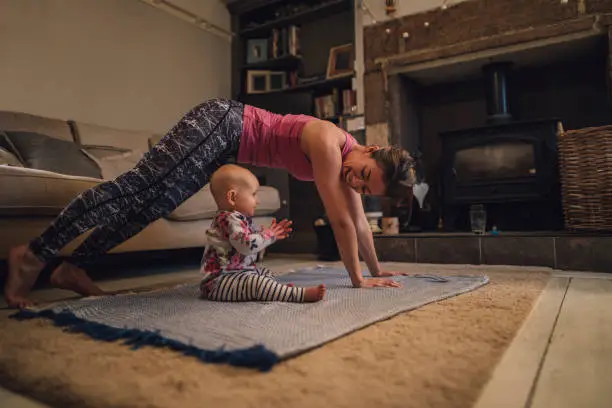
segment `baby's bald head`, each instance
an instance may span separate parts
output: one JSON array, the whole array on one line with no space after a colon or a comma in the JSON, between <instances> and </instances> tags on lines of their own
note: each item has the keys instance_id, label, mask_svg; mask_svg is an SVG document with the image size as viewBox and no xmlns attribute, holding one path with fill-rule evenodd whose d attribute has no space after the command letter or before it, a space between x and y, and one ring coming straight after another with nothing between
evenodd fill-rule
<instances>
[{"instance_id":1,"label":"baby's bald head","mask_svg":"<svg viewBox=\"0 0 612 408\"><path fill-rule=\"evenodd\" d=\"M248 195L254 196L259 188L259 184L257 178L247 169L233 164L229 164L221 167L213 174L210 180L210 184L211 192L219 209L224 210L236 210L241 212L245 211L235 207Z\"/></svg>"}]
</instances>

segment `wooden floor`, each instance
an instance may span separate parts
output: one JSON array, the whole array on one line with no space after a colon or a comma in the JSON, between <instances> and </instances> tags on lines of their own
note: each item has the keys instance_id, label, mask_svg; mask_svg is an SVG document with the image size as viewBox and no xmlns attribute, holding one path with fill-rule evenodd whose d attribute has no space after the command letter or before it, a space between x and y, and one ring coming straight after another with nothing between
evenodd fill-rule
<instances>
[{"instance_id":1,"label":"wooden floor","mask_svg":"<svg viewBox=\"0 0 612 408\"><path fill-rule=\"evenodd\" d=\"M539 408L612 407L612 275L581 272L554 272L553 277L498 366L475 407L480 408ZM179 272L166 273L162 270L153 275L101 282L104 290L123 290L133 288L193 281L198 279L197 269L186 267ZM288 258L278 256L267 258L266 264L276 271L285 273L298 268L320 263L308 258ZM40 408L46 406L0 388L0 406L4 408ZM53 290L39 290L33 295L37 301L53 301L71 296L67 291ZM0 302L0 307L6 306Z\"/></svg>"}]
</instances>

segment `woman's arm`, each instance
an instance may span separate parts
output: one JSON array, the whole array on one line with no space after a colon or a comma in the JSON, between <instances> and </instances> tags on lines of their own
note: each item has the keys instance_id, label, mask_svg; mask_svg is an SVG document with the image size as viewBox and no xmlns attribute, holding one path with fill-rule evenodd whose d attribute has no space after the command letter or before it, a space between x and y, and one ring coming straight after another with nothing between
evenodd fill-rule
<instances>
[{"instance_id":1,"label":"woman's arm","mask_svg":"<svg viewBox=\"0 0 612 408\"><path fill-rule=\"evenodd\" d=\"M337 145L330 143L321 143L312 147L310 153L316 187L325 207L327 216L331 224L342 260L350 276L353 286L360 287L363 278L359 261L356 231L355 226L348 212L346 200L342 192L340 176L341 170L341 158Z\"/></svg>"},{"instance_id":2,"label":"woman's arm","mask_svg":"<svg viewBox=\"0 0 612 408\"><path fill-rule=\"evenodd\" d=\"M343 191L347 201L349 214L356 228L359 252L366 264L372 276L378 276L380 272L380 267L374 245L372 233L366 217L360 195L343 183Z\"/></svg>"},{"instance_id":3,"label":"woman's arm","mask_svg":"<svg viewBox=\"0 0 612 408\"><path fill-rule=\"evenodd\" d=\"M358 287L391 286L395 287L401 286L392 280L375 278L371 279L364 279L361 270L359 259L357 231L355 224L351 216L346 194L342 192L346 188L340 177L342 166L341 155L332 132L338 131L333 124L328 127L322 127L323 136L310 146L309 153L313 168L315 183L324 205L333 230L341 258L350 276L353 286Z\"/></svg>"}]
</instances>

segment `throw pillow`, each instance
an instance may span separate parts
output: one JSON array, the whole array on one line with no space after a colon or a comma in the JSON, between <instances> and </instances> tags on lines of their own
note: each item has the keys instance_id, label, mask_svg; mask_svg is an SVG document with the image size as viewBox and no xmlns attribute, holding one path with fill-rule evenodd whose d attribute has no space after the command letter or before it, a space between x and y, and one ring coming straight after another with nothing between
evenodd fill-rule
<instances>
[{"instance_id":1,"label":"throw pillow","mask_svg":"<svg viewBox=\"0 0 612 408\"><path fill-rule=\"evenodd\" d=\"M19 167L23 167L23 165L17 157L12 153L5 149L1 147L0 148L0 165L5 165Z\"/></svg>"},{"instance_id":2,"label":"throw pillow","mask_svg":"<svg viewBox=\"0 0 612 408\"><path fill-rule=\"evenodd\" d=\"M144 152L137 150L126 149L109 146L93 146L83 146L83 153L96 163L101 170L103 179L108 180L113 180L120 175L132 169L143 156Z\"/></svg>"},{"instance_id":3,"label":"throw pillow","mask_svg":"<svg viewBox=\"0 0 612 408\"><path fill-rule=\"evenodd\" d=\"M57 139L41 134L33 132L13 131L0 131L3 135L0 139L0 146L8 150L17 156L25 167L53 172L68 175L96 178L101 178L101 172L96 163L83 154L77 145L69 141Z\"/></svg>"}]
</instances>

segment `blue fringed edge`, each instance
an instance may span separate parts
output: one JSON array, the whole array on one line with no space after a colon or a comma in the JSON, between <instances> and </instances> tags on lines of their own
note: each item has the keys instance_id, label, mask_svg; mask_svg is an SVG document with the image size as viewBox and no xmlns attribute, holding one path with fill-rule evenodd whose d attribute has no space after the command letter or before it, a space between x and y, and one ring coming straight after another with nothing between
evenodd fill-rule
<instances>
[{"instance_id":1,"label":"blue fringed edge","mask_svg":"<svg viewBox=\"0 0 612 408\"><path fill-rule=\"evenodd\" d=\"M111 342L122 340L124 344L129 345L134 350L146 345L164 347L181 352L185 355L196 357L207 363L225 364L256 369L263 371L270 371L279 361L278 355L261 345L254 346L250 348L231 351L220 350L203 350L181 342L163 337L157 332L134 329L122 329L82 319L68 311L55 312L51 310L32 311L28 310L22 310L9 317L19 320L24 320L38 318L50 318L56 326L64 327L67 331L83 333L97 340Z\"/></svg>"}]
</instances>

